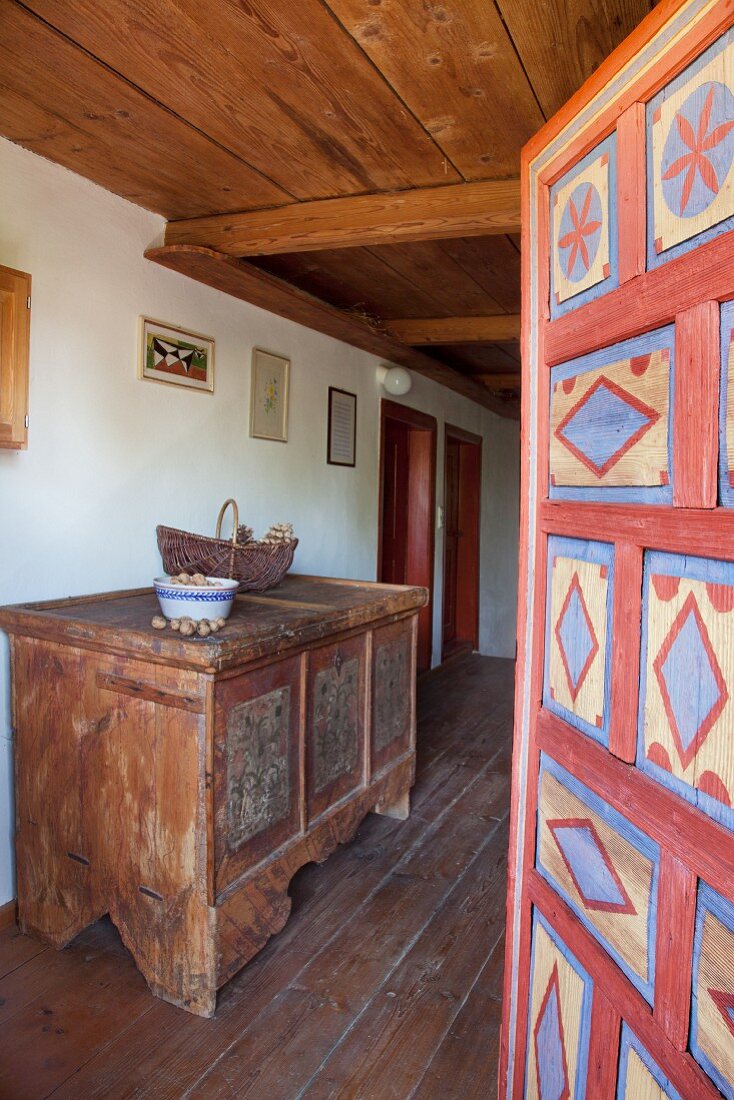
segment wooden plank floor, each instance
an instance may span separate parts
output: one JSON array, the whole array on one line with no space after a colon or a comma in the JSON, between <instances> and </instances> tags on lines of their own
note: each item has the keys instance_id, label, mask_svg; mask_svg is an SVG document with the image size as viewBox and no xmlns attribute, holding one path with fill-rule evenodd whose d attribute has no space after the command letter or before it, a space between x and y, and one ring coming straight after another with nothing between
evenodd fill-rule
<instances>
[{"instance_id":1,"label":"wooden plank floor","mask_svg":"<svg viewBox=\"0 0 734 1100\"><path fill-rule=\"evenodd\" d=\"M110 922L101 920L59 953L10 929L0 934L0 1097L22 1100L49 1096L89 1100L94 1097L249 1097L258 1100L323 1100L335 1097L369 1100L468 1100L495 1096L502 970L513 677L513 662L467 655L428 675L419 686L418 773L410 819L403 823L369 814L352 844L340 848L325 864L305 867L292 882L293 913L283 932L220 993L216 1018L204 1021L152 997Z\"/></svg>"}]
</instances>

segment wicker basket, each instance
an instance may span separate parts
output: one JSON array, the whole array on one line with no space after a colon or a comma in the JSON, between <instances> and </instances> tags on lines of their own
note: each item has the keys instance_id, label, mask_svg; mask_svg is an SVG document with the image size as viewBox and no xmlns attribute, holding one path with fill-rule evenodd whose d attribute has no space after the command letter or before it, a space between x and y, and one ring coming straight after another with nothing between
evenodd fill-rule
<instances>
[{"instance_id":1,"label":"wicker basket","mask_svg":"<svg viewBox=\"0 0 734 1100\"><path fill-rule=\"evenodd\" d=\"M238 543L239 514L236 502L229 498L221 508L218 516L215 537L204 536L161 525L157 526L157 540L165 571L170 575L182 572L200 572L208 576L218 576L238 580L242 591L252 590L261 591L278 585L291 566L298 539L282 543L268 544L254 541L242 544ZM231 504L234 512L233 535L231 541L220 538L224 514Z\"/></svg>"}]
</instances>

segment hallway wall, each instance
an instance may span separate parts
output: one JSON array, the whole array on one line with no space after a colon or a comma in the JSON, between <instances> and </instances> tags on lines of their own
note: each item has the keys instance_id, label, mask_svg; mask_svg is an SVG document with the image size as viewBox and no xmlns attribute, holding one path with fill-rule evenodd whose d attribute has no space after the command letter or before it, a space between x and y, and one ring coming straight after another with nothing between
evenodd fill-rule
<instances>
[{"instance_id":1,"label":"hallway wall","mask_svg":"<svg viewBox=\"0 0 734 1100\"><path fill-rule=\"evenodd\" d=\"M33 278L29 446L26 452L0 452L0 604L149 584L160 568L154 529L158 522L211 532L222 500L232 495L240 502L241 518L259 533L273 521L292 521L301 540L293 569L316 574L375 579L377 550L379 387L375 357L158 267L142 258L144 249L162 240L163 220L6 141L0 139L0 264L30 272ZM519 444L518 426L419 376L405 402L439 418L438 502L443 497L443 420L483 435L484 481L481 624L481 652L497 656L514 656L514 634ZM138 317L142 313L216 338L215 393L211 395L136 379ZM291 357L289 441L285 444L249 438L250 357L254 345ZM12 845L12 748L7 641L0 633L0 905L13 896ZM330 384L355 392L358 398L357 462L355 470L326 465L327 391ZM442 532L437 532L434 619L434 662L440 658Z\"/></svg>"}]
</instances>

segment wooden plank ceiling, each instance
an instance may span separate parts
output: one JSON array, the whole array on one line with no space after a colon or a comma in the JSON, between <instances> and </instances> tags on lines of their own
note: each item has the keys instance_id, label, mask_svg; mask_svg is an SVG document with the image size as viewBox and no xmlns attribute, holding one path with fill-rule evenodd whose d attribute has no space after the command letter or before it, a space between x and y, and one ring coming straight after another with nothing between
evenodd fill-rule
<instances>
[{"instance_id":1,"label":"wooden plank ceiling","mask_svg":"<svg viewBox=\"0 0 734 1100\"><path fill-rule=\"evenodd\" d=\"M168 219L167 248L153 250L149 257L241 297L256 301L427 374L505 415L517 415L519 360L516 338L519 300L518 174L520 148L653 7L650 0L98 0L0 0L0 133Z\"/></svg>"}]
</instances>

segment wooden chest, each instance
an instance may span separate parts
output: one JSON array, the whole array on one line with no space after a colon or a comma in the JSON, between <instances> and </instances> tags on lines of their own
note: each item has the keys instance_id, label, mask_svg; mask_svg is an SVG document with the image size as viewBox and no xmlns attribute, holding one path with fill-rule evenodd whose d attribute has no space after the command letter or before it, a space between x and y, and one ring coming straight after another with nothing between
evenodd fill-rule
<instances>
[{"instance_id":1,"label":"wooden chest","mask_svg":"<svg viewBox=\"0 0 734 1100\"><path fill-rule=\"evenodd\" d=\"M239 595L225 629L205 639L187 639L149 626L158 605L151 590L129 591L1 609L0 624L10 635L16 763L18 905L21 927L61 947L91 922L108 912L154 993L199 1015L213 1015L217 990L283 927L290 911L289 881L300 865L325 859L339 843L349 840L368 810L406 818L415 760L415 672L417 613L428 597L423 589L291 576L270 593Z\"/></svg>"}]
</instances>

